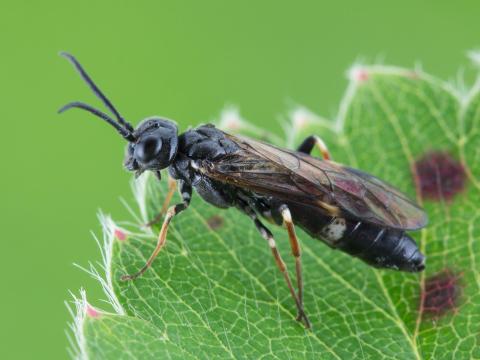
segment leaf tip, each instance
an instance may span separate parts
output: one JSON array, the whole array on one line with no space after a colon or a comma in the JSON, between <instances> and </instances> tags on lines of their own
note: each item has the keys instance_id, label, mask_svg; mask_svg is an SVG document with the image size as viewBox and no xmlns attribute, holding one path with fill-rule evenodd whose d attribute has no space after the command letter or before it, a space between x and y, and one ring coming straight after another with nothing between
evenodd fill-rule
<instances>
[{"instance_id":1,"label":"leaf tip","mask_svg":"<svg viewBox=\"0 0 480 360\"><path fill-rule=\"evenodd\" d=\"M123 242L124 241L127 239L127 233L123 230L119 228L115 228L114 231L114 235L116 239Z\"/></svg>"},{"instance_id":2,"label":"leaf tip","mask_svg":"<svg viewBox=\"0 0 480 360\"><path fill-rule=\"evenodd\" d=\"M92 318L98 318L101 316L101 312L96 309L91 305L87 302L85 306L85 312L87 317Z\"/></svg>"},{"instance_id":3,"label":"leaf tip","mask_svg":"<svg viewBox=\"0 0 480 360\"><path fill-rule=\"evenodd\" d=\"M298 129L302 129L306 127L312 120L314 116L309 110L303 107L298 107L291 112L291 117L294 128Z\"/></svg>"},{"instance_id":4,"label":"leaf tip","mask_svg":"<svg viewBox=\"0 0 480 360\"><path fill-rule=\"evenodd\" d=\"M352 66L348 71L348 79L353 82L358 83L362 83L368 80L370 75L368 69L364 66L356 64L356 65Z\"/></svg>"},{"instance_id":5,"label":"leaf tip","mask_svg":"<svg viewBox=\"0 0 480 360\"><path fill-rule=\"evenodd\" d=\"M221 111L219 123L218 124L219 128L224 129L228 131L239 131L245 127L245 120L241 116L238 108L234 106L230 105L231 106L227 106Z\"/></svg>"}]
</instances>

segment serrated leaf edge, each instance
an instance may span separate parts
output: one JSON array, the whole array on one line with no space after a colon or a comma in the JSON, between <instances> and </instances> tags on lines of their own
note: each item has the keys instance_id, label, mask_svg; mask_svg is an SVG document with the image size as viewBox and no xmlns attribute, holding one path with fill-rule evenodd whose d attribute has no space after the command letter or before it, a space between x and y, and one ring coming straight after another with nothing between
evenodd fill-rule
<instances>
[{"instance_id":1,"label":"serrated leaf edge","mask_svg":"<svg viewBox=\"0 0 480 360\"><path fill-rule=\"evenodd\" d=\"M480 90L480 76L478 76L474 84L466 91L461 91L460 86L450 81L445 81L427 73L418 65L413 69L393 66L377 65L366 65L355 63L347 72L348 84L343 97L340 101L337 114L330 120L318 115L303 105L295 105L289 112L287 116L288 120L281 124L284 132L287 146L293 148L293 140L302 129L302 126L314 126L323 127L342 137L346 117L348 109L357 90L361 83L354 75L357 70L365 70L368 74L381 75L411 76L413 72L418 78L436 85L452 95L460 104L459 121L463 121L463 114L471 100ZM114 231L118 228L111 217L100 212L98 216L102 226L103 242L102 245L94 233L92 234L99 247L103 262L97 264L104 272L103 277L91 262L88 269L78 265L74 265L86 272L100 283L107 298L106 302L110 304L118 316L126 314L114 292L111 273L111 266L113 243L115 239ZM70 334L67 330L67 335L70 345L68 352L73 359L87 360L86 345L83 329L88 305L86 297L86 292L82 287L79 297L71 293L73 300L65 303L73 319L69 326ZM248 130L265 132L242 117L237 107L233 105L227 105L220 114L220 119L214 122L218 127L226 131ZM149 174L147 173L132 182L132 190L140 213L140 217L143 223L148 222L147 203L146 199ZM408 336L408 331L404 334L411 342L415 354L420 360L416 340ZM139 226L137 230L147 235L153 235L153 231L149 228ZM126 201L122 201L132 216L137 217ZM276 142L281 143L280 139L274 135L269 134ZM425 279L423 275L421 281L423 287ZM423 248L424 239L422 235L421 244ZM418 322L414 334L418 332ZM476 187L480 187L473 178Z\"/></svg>"}]
</instances>

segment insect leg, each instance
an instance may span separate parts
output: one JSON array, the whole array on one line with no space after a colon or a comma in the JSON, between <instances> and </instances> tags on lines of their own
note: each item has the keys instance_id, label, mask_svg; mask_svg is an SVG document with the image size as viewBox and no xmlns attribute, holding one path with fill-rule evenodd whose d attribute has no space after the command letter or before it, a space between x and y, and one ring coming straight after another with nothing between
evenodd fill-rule
<instances>
[{"instance_id":1,"label":"insect leg","mask_svg":"<svg viewBox=\"0 0 480 360\"><path fill-rule=\"evenodd\" d=\"M244 206L244 211L251 217L255 224L262 237L267 240L270 247L275 260L277 266L282 273L289 289L292 297L296 304L298 312L297 320L300 321L303 317L305 324L305 328L311 328L310 323L308 318L304 311L303 306L297 295L295 291L287 269L286 265L281 256L277 248L275 240L272 234L269 229L262 224L254 210L248 206Z\"/></svg>"},{"instance_id":2,"label":"insect leg","mask_svg":"<svg viewBox=\"0 0 480 360\"><path fill-rule=\"evenodd\" d=\"M147 261L145 265L136 273L132 275L123 275L120 279L124 281L129 280L134 280L140 276L149 268L160 251L165 244L167 235L168 227L173 217L177 215L188 207L190 203L192 191L192 187L184 182L180 180L180 189L183 202L170 207L167 212L161 229L158 237L157 244L154 250Z\"/></svg>"},{"instance_id":3,"label":"insect leg","mask_svg":"<svg viewBox=\"0 0 480 360\"><path fill-rule=\"evenodd\" d=\"M302 144L298 147L297 151L302 153L311 154L311 150L312 151L314 146L318 146L317 147L321 153L324 160L331 160L331 158L330 154L326 145L322 139L316 135L311 135L304 140Z\"/></svg>"},{"instance_id":4,"label":"insect leg","mask_svg":"<svg viewBox=\"0 0 480 360\"><path fill-rule=\"evenodd\" d=\"M288 233L292 254L295 259L296 271L296 275L298 291L298 299L303 308L303 280L302 273L301 252L293 221L291 215L290 211L286 205L282 205L279 210L281 214ZM301 317L301 314L298 314L297 320Z\"/></svg>"},{"instance_id":5,"label":"insect leg","mask_svg":"<svg viewBox=\"0 0 480 360\"><path fill-rule=\"evenodd\" d=\"M144 225L146 227L150 227L158 223L162 218L166 212L172 198L175 190L176 188L176 181L172 178L169 175L168 180L168 191L161 209L155 216L155 217Z\"/></svg>"}]
</instances>

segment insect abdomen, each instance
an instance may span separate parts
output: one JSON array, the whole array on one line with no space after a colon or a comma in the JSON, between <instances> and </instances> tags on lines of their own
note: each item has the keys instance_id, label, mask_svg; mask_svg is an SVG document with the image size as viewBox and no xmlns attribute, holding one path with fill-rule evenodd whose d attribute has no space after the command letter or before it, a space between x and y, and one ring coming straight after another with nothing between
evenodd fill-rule
<instances>
[{"instance_id":1,"label":"insect abdomen","mask_svg":"<svg viewBox=\"0 0 480 360\"><path fill-rule=\"evenodd\" d=\"M354 256L375 267L382 268L389 268L403 271L414 272L423 270L425 259L414 240L404 231L381 227L376 225L340 217L327 216L314 208L290 203L289 206L295 223L302 228L311 236L321 240L330 246Z\"/></svg>"},{"instance_id":2,"label":"insect abdomen","mask_svg":"<svg viewBox=\"0 0 480 360\"><path fill-rule=\"evenodd\" d=\"M424 257L419 250L417 245L413 239L403 231L392 229L379 227L372 224L358 222L354 222L346 220L346 230L344 236L337 242L335 247L351 255L359 258L373 266L381 268L390 268L403 271L413 272L417 272L424 269Z\"/></svg>"}]
</instances>

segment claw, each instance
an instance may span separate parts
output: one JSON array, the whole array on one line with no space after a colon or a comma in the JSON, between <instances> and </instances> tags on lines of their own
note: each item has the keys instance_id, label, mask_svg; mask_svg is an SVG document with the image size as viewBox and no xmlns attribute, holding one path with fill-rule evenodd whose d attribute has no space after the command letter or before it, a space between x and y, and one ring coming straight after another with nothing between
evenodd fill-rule
<instances>
[{"instance_id":1,"label":"claw","mask_svg":"<svg viewBox=\"0 0 480 360\"><path fill-rule=\"evenodd\" d=\"M299 312L296 318L296 321L298 321L303 323L306 329L310 330L311 328L311 324L306 314L302 311L303 312ZM302 318L304 321L302 322Z\"/></svg>"}]
</instances>

